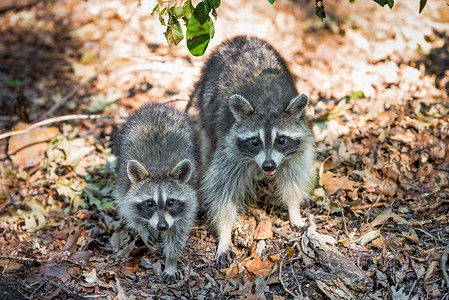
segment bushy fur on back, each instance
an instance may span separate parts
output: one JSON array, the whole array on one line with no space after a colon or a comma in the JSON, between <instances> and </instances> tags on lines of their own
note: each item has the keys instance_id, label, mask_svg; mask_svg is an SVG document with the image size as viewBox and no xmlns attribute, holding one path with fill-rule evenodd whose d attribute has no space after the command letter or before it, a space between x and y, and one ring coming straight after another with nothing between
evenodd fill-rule
<instances>
[{"instance_id":1,"label":"bushy fur on back","mask_svg":"<svg viewBox=\"0 0 449 300\"><path fill-rule=\"evenodd\" d=\"M144 106L129 117L116 134L114 140L115 145L114 152L117 157L116 174L116 181L113 192L114 199L119 213L126 221L129 227L136 230L148 246L152 247L158 236L162 236L166 264L163 277L163 281L173 281L176 274L176 263L181 256L197 213L197 206L196 183L200 164L195 130L190 119L187 115L177 111L172 106L160 104L153 104Z\"/></svg>"},{"instance_id":2,"label":"bushy fur on back","mask_svg":"<svg viewBox=\"0 0 449 300\"><path fill-rule=\"evenodd\" d=\"M305 120L304 110L308 102L308 96L298 93L291 74L284 60L274 48L266 42L254 37L238 36L219 45L207 60L195 89L196 104L199 110L199 125L201 130L202 152L204 175L201 180L200 196L211 222L218 232L219 240L216 259L219 267L225 267L230 263L234 255L230 247L232 226L248 198L252 197L259 179L274 181L276 188L275 193L288 208L291 224L295 226L303 226L304 222L300 214L300 204L308 195L308 189L314 177L313 163L314 155L313 138Z\"/></svg>"}]
</instances>

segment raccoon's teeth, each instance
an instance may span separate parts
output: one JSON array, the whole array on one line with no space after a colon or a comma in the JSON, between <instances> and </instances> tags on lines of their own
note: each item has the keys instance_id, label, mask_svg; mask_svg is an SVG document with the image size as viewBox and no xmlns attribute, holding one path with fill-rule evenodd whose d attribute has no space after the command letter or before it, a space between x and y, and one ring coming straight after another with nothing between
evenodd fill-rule
<instances>
[{"instance_id":1,"label":"raccoon's teeth","mask_svg":"<svg viewBox=\"0 0 449 300\"><path fill-rule=\"evenodd\" d=\"M264 171L264 174L267 176L271 176L275 175L276 171L277 170L272 170L274 171Z\"/></svg>"}]
</instances>

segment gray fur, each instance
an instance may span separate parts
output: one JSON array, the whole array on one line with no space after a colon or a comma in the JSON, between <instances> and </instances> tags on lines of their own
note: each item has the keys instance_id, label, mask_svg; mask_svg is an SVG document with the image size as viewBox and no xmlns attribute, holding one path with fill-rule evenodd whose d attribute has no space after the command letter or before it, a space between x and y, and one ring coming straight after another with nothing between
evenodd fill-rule
<instances>
[{"instance_id":1,"label":"gray fur","mask_svg":"<svg viewBox=\"0 0 449 300\"><path fill-rule=\"evenodd\" d=\"M315 175L313 166L314 152L313 138L304 116L304 110L308 102L308 96L298 93L291 75L284 60L274 48L263 40L252 37L239 36L223 43L215 49L205 64L195 90L196 103L199 110L199 124L201 132L202 148L207 153L202 153L204 169L201 181L200 196L210 221L217 231L219 238L216 257L219 268L225 267L231 262L234 255L230 247L232 227L239 213L245 206L247 200L253 198L260 178L274 182L279 199L287 206L292 226L305 226L300 214L300 205L308 196L308 191Z\"/></svg>"},{"instance_id":2,"label":"gray fur","mask_svg":"<svg viewBox=\"0 0 449 300\"><path fill-rule=\"evenodd\" d=\"M147 246L151 249L160 235L163 243L163 250L166 260L163 281L175 281L177 274L177 262L181 256L197 213L197 205L196 184L199 167L199 152L197 148L197 137L190 119L187 115L177 111L172 106L160 104L146 105L131 115L114 136L114 151L117 157L116 178L113 194L119 215L125 219L129 227L137 231ZM179 200L176 205L169 209L169 199ZM149 202L153 203L153 208L148 208Z\"/></svg>"}]
</instances>

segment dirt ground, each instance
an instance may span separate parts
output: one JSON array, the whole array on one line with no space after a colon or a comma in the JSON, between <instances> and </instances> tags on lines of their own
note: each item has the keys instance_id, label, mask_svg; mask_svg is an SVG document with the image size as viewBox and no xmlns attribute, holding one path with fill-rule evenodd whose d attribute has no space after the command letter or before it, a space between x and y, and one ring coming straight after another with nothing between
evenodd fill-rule
<instances>
[{"instance_id":1,"label":"dirt ground","mask_svg":"<svg viewBox=\"0 0 449 300\"><path fill-rule=\"evenodd\" d=\"M419 15L419 0L397 2L392 10L368 0L324 2L327 16L323 23L315 14L315 1L276 1L274 5L262 0L228 0L221 4L215 24L215 34L204 57L191 57L184 42L168 48L157 16L150 16L156 1L116 0L6 1L0 4L0 275L0 299L395 299L449 299L449 281L446 264L449 248L449 8L445 1L431 0ZM163 284L160 279L164 261L160 249L150 252L135 234L126 230L117 215L111 199L115 158L111 153L111 137L125 116L147 102L168 102L183 110L204 62L215 45L237 34L256 35L272 43L285 58L295 77L298 90L310 97L308 113L312 121L317 150L316 169L318 179L303 210L309 225L299 230L290 227L286 210L278 204L270 186L263 186L258 194L258 201L249 207L234 226L232 243L238 257L229 269L217 270L214 260L216 236L204 223L203 215L192 231L180 265L181 279L172 285ZM46 124L21 135L9 136L9 132L46 119ZM197 110L193 106L189 112L195 119ZM65 119L52 119L70 115Z\"/></svg>"}]
</instances>

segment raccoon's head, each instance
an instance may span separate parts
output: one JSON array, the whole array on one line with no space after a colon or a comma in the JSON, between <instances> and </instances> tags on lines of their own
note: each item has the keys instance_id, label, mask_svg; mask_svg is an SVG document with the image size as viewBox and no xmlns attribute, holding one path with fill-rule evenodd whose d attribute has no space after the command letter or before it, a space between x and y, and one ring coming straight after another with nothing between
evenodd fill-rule
<instances>
[{"instance_id":1,"label":"raccoon's head","mask_svg":"<svg viewBox=\"0 0 449 300\"><path fill-rule=\"evenodd\" d=\"M286 106L279 109L274 109L269 107L256 109L242 96L237 94L230 97L229 107L236 121L234 128L235 135L233 135L236 140L235 144L238 150L244 157L254 161L262 169L264 176L274 176L283 160L295 154L300 153L304 144L310 144L311 139L310 132L303 121L303 116L305 108L308 102L308 97L303 94L293 98ZM274 107L280 103L273 103Z\"/></svg>"},{"instance_id":2,"label":"raccoon's head","mask_svg":"<svg viewBox=\"0 0 449 300\"><path fill-rule=\"evenodd\" d=\"M192 164L190 160L184 159L176 165L169 174L150 174L141 163L135 160L130 160L127 165L127 174L132 184L127 197L131 203L130 211L135 219L132 221L148 225L161 232L170 229L176 220L183 218L196 207L196 196L193 189L187 184L192 174Z\"/></svg>"}]
</instances>

